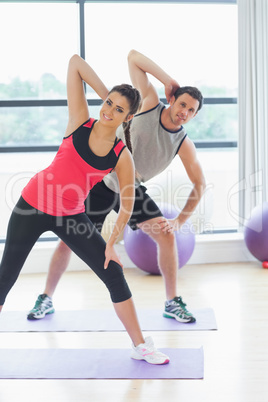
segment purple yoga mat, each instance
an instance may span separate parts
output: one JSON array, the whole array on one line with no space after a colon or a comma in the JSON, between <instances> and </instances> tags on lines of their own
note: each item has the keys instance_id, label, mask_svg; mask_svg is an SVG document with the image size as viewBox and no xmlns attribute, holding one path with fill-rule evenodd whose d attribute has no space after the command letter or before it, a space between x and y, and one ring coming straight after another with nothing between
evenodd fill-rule
<instances>
[{"instance_id":1,"label":"purple yoga mat","mask_svg":"<svg viewBox=\"0 0 268 402\"><path fill-rule=\"evenodd\" d=\"M0 349L0 378L3 379L112 379L200 379L204 377L204 358L203 349L163 349L160 350L170 356L170 363L165 365L151 365L143 361L134 360L130 358L131 349Z\"/></svg>"},{"instance_id":2,"label":"purple yoga mat","mask_svg":"<svg viewBox=\"0 0 268 402\"><path fill-rule=\"evenodd\" d=\"M27 312L19 311L3 311L0 315L0 332L84 332L88 332L92 331L96 332L103 331L123 331L124 327L116 315L113 309L109 310L90 310L68 311L57 311L53 314L47 315L44 319L32 321L27 320ZM140 324L142 330L157 331L186 331L191 330L215 330L217 327L214 312L211 308L207 308L192 311L196 319L196 323L187 324L178 322L174 319L164 318L161 311L157 310L138 310L138 316Z\"/></svg>"}]
</instances>

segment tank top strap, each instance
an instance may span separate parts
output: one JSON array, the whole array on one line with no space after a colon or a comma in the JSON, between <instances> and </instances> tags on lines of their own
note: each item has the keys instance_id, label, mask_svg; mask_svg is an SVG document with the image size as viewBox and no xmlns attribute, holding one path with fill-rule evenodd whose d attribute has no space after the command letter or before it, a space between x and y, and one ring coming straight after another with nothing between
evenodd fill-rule
<instances>
[{"instance_id":1,"label":"tank top strap","mask_svg":"<svg viewBox=\"0 0 268 402\"><path fill-rule=\"evenodd\" d=\"M126 146L121 139L117 139L116 143L115 144L113 149L118 159L122 151Z\"/></svg>"},{"instance_id":2,"label":"tank top strap","mask_svg":"<svg viewBox=\"0 0 268 402\"><path fill-rule=\"evenodd\" d=\"M83 127L91 128L92 127L95 120L94 118L90 118L84 125L83 123Z\"/></svg>"}]
</instances>

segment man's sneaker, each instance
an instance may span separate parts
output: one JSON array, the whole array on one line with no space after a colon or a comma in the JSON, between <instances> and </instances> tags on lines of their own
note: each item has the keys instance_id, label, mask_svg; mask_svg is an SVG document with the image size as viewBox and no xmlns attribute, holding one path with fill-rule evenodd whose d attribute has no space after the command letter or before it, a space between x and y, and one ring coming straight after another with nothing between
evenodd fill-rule
<instances>
[{"instance_id":1,"label":"man's sneaker","mask_svg":"<svg viewBox=\"0 0 268 402\"><path fill-rule=\"evenodd\" d=\"M196 322L196 320L192 314L186 309L186 304L183 302L181 297L175 297L174 299L165 302L165 310L163 314L164 317L171 318L175 318L177 321L185 323L192 323Z\"/></svg>"},{"instance_id":2,"label":"man's sneaker","mask_svg":"<svg viewBox=\"0 0 268 402\"><path fill-rule=\"evenodd\" d=\"M137 346L132 345L133 349L132 353L131 354L131 358L138 360L144 360L149 363L151 364L158 365L165 364L169 363L169 359L170 360L168 356L158 351L155 347L153 341L151 337L146 337L145 339L145 343L141 344Z\"/></svg>"},{"instance_id":3,"label":"man's sneaker","mask_svg":"<svg viewBox=\"0 0 268 402\"><path fill-rule=\"evenodd\" d=\"M33 320L40 319L44 318L46 314L51 314L55 312L52 301L51 297L50 297L45 294L40 294L37 299L34 307L28 314L27 319L29 320Z\"/></svg>"}]
</instances>

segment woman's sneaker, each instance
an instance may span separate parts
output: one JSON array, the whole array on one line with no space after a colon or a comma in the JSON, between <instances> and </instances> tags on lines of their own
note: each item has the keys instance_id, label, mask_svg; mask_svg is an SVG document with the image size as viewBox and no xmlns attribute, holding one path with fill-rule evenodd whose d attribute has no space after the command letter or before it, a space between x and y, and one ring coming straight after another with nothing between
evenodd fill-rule
<instances>
[{"instance_id":1,"label":"woman's sneaker","mask_svg":"<svg viewBox=\"0 0 268 402\"><path fill-rule=\"evenodd\" d=\"M164 317L170 318L174 318L178 321L184 323L192 323L196 322L196 320L192 314L186 309L186 304L183 302L181 297L175 297L174 299L165 302L165 310L163 314Z\"/></svg>"},{"instance_id":2,"label":"woman's sneaker","mask_svg":"<svg viewBox=\"0 0 268 402\"><path fill-rule=\"evenodd\" d=\"M132 345L133 349L132 353L131 354L131 358L138 360L144 360L149 363L152 364L158 365L165 364L169 363L170 360L168 356L158 351L155 347L153 341L151 337L146 337L145 339L145 343L141 344L137 346Z\"/></svg>"},{"instance_id":3,"label":"woman's sneaker","mask_svg":"<svg viewBox=\"0 0 268 402\"><path fill-rule=\"evenodd\" d=\"M29 320L33 320L40 319L44 318L46 314L51 314L55 312L52 301L51 297L50 297L45 294L40 294L42 295L39 295L36 301L34 308L28 313L27 318Z\"/></svg>"}]
</instances>

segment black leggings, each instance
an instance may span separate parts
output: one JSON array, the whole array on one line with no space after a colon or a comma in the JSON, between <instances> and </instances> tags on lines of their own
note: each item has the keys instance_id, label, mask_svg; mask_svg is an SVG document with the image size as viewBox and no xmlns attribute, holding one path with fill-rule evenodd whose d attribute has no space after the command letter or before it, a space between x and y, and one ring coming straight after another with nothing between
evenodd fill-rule
<instances>
[{"instance_id":1,"label":"black leggings","mask_svg":"<svg viewBox=\"0 0 268 402\"><path fill-rule=\"evenodd\" d=\"M106 244L100 234L85 213L69 216L59 217L51 216L37 210L31 206L21 197L18 202L13 211L9 222L5 247L0 268L0 305L4 304L6 296L16 281L22 268L24 263L32 248L41 234L47 231L52 231L69 246L71 250L87 264L97 275L104 283L109 290L111 298L114 303L125 301L131 297L131 293L123 273L122 267L114 261L110 261L107 269L104 269L105 253Z\"/></svg>"}]
</instances>

